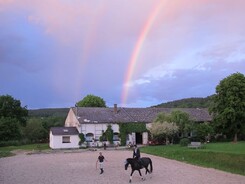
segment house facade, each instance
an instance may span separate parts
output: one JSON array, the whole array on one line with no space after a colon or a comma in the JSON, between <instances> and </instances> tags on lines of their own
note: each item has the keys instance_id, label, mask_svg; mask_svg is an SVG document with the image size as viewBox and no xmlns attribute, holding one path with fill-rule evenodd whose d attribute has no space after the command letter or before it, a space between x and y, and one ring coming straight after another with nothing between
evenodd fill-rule
<instances>
[{"instance_id":1,"label":"house facade","mask_svg":"<svg viewBox=\"0 0 245 184\"><path fill-rule=\"evenodd\" d=\"M79 148L79 141L80 141L78 129L75 127L53 127L50 129L49 138L50 140L49 144L50 148L55 149L62 149Z\"/></svg>"},{"instance_id":2,"label":"house facade","mask_svg":"<svg viewBox=\"0 0 245 184\"><path fill-rule=\"evenodd\" d=\"M130 123L134 123L144 124L148 127L150 127L152 123L159 113L165 113L169 114L175 110L179 110L188 113L191 119L197 122L211 121L212 119L207 110L208 109L190 108L128 108L119 108L115 104L113 108L98 108L78 107L74 107L69 110L67 117L65 121L65 127L76 127L79 133L83 133L85 136L86 142L88 142L89 146L102 144L99 139L102 135L107 129L108 125L111 125L113 132L113 140L114 144L120 144L120 140L119 135L120 134L119 127L120 124ZM148 144L148 131L144 132L133 132L127 135L127 139L126 144Z\"/></svg>"}]
</instances>

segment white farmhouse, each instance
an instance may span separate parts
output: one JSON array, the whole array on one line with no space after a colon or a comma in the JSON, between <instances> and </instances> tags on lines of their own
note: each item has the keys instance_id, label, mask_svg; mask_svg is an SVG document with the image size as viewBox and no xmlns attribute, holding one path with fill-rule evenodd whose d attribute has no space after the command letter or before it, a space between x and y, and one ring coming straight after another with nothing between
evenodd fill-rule
<instances>
[{"instance_id":1,"label":"white farmhouse","mask_svg":"<svg viewBox=\"0 0 245 184\"><path fill-rule=\"evenodd\" d=\"M175 110L179 110L188 113L193 121L198 122L211 121L212 119L207 110L208 109L190 108L129 108L118 108L116 103L113 108L85 107L74 107L69 110L67 117L65 121L65 127L76 127L79 132L84 134L85 138L89 145L99 143L99 139L102 133L106 131L108 125L111 125L113 130L114 135L113 138L114 144L120 143L119 133L120 135L119 125L127 123L142 124L142 123L149 127L159 113L165 113L169 114ZM148 144L148 132L146 131L144 132L133 132L128 134L126 143L139 144Z\"/></svg>"},{"instance_id":2,"label":"white farmhouse","mask_svg":"<svg viewBox=\"0 0 245 184\"><path fill-rule=\"evenodd\" d=\"M50 135L50 147L54 149L63 148L78 148L79 139L79 134L83 133L88 144L88 146L94 146L103 144L98 140L107 129L108 125L111 125L113 132L113 140L114 144L120 144L120 136L119 138L120 131L119 124L130 124L132 123L137 126L144 124L147 129L157 116L160 113L164 113L169 114L173 111L178 110L188 113L191 119L196 122L201 123L206 121L210 121L213 119L209 114L207 109L191 108L124 108L122 107L118 108L116 104L111 108L87 107L72 107L69 111L65 123L65 127L55 127L51 128ZM148 144L148 132L139 132L135 131L137 132L132 132L126 135L127 139L125 144Z\"/></svg>"}]
</instances>

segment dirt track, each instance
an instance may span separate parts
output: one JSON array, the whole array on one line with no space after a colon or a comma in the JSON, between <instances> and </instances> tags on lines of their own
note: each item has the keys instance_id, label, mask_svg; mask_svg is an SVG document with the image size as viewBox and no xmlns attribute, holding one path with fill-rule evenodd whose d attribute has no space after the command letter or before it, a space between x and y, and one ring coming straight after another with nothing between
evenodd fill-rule
<instances>
[{"instance_id":1,"label":"dirt track","mask_svg":"<svg viewBox=\"0 0 245 184\"><path fill-rule=\"evenodd\" d=\"M23 154L12 157L4 158L0 158L0 183L3 184L94 184L124 184L128 183L131 170L131 167L127 170L124 169L124 163L125 159L132 156L132 152L124 150L109 150L107 151L102 151L108 162L105 163L105 173L102 175L99 174L99 170L95 170L95 163L99 153L99 151L94 151L72 152L66 153L62 152L45 154L37 154L29 155ZM212 169L204 168L158 157L145 154L141 156L149 156L153 162L153 171L152 178L146 177L146 181L142 181L137 171L134 173L132 183L157 184L218 184L245 184L245 176L236 175Z\"/></svg>"}]
</instances>

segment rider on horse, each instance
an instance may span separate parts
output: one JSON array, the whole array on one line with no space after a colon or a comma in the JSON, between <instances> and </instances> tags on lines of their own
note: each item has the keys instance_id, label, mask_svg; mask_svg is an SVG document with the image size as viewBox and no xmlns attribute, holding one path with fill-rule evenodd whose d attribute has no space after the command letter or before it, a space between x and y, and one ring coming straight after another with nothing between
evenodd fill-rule
<instances>
[{"instance_id":1,"label":"rider on horse","mask_svg":"<svg viewBox=\"0 0 245 184\"><path fill-rule=\"evenodd\" d=\"M135 158L138 162L140 166L142 166L142 162L140 158L141 156L140 155L140 151L136 144L134 146L133 154L133 158Z\"/></svg>"}]
</instances>

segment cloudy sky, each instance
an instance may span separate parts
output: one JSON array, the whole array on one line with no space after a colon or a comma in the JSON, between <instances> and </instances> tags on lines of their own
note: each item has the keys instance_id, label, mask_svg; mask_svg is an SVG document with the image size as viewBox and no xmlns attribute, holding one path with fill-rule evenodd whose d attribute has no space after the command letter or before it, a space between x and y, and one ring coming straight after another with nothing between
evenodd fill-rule
<instances>
[{"instance_id":1,"label":"cloudy sky","mask_svg":"<svg viewBox=\"0 0 245 184\"><path fill-rule=\"evenodd\" d=\"M11 95L29 109L43 108L70 107L90 93L91 94L102 97L108 106L115 104L126 107L145 107L179 99L193 97L205 97L215 93L215 88L222 79L236 72L245 73L245 0L124 0L0 0L0 95Z\"/></svg>"}]
</instances>

